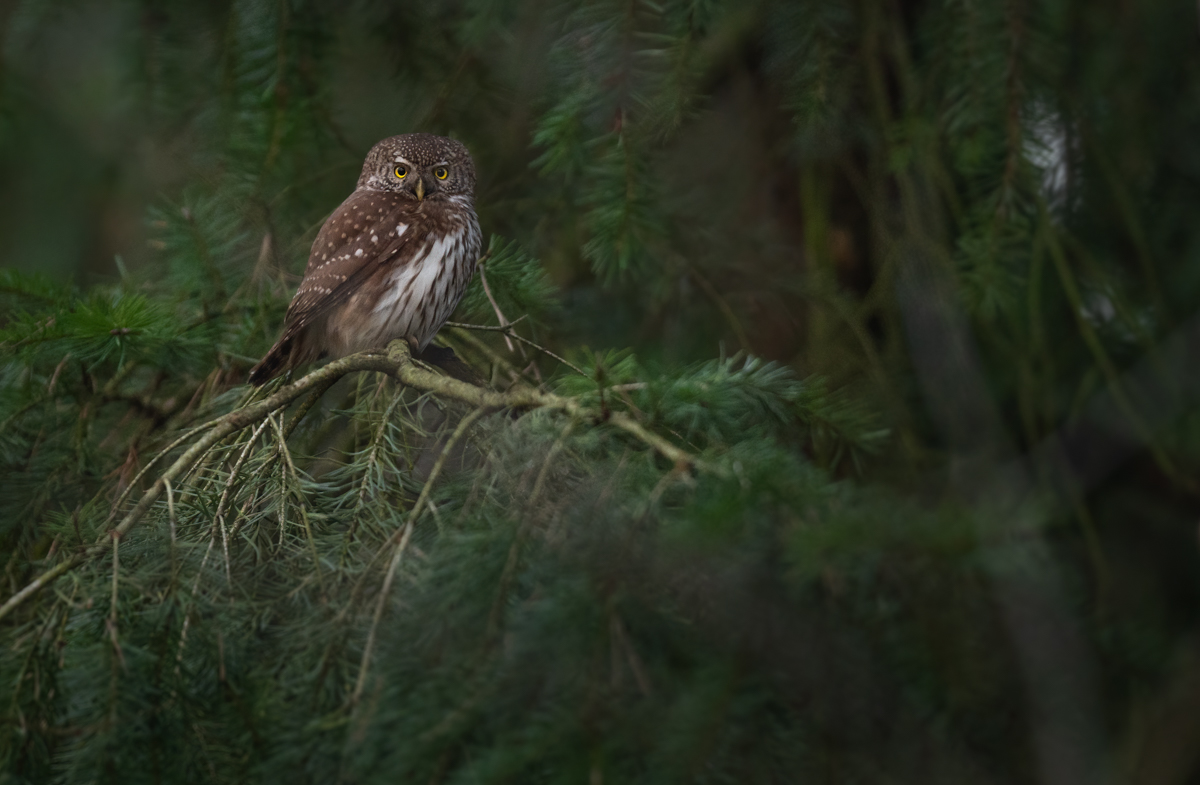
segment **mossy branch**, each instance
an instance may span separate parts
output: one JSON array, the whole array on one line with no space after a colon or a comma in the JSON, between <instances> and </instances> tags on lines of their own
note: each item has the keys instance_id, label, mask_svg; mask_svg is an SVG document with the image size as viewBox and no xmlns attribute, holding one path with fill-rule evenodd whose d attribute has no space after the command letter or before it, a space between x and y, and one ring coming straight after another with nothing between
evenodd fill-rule
<instances>
[{"instance_id":1,"label":"mossy branch","mask_svg":"<svg viewBox=\"0 0 1200 785\"><path fill-rule=\"evenodd\" d=\"M694 467L713 472L719 471L618 411L604 415L580 405L577 399L545 392L528 387L515 387L503 392L487 389L435 373L413 363L408 343L393 340L385 353L373 352L355 354L332 362L291 384L282 387L267 397L215 419L202 428L203 434L162 473L114 528L106 532L92 545L77 551L34 579L0 606L1 620L67 572L106 553L116 539L124 536L135 526L169 486L183 476L202 455L226 437L261 421L306 395L325 391L342 376L352 372L373 371L388 374L405 386L458 400L480 409L547 408L561 410L580 420L605 421L640 440L678 466Z\"/></svg>"}]
</instances>

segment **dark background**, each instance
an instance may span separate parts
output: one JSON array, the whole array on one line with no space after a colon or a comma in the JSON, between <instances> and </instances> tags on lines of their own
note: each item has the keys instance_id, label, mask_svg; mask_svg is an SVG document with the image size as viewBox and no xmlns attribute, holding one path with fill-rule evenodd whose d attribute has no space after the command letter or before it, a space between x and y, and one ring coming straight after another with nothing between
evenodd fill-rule
<instances>
[{"instance_id":1,"label":"dark background","mask_svg":"<svg viewBox=\"0 0 1200 785\"><path fill-rule=\"evenodd\" d=\"M477 205L484 232L509 238L540 262L556 293L537 317L537 338L559 352L632 348L648 366L674 368L742 351L777 362L841 395L857 431L885 434L860 454L815 437L796 449L860 505L845 530L806 539L788 557L804 589L759 586L711 616L702 637L738 640L746 607L765 633L737 656L749 671L792 672L818 727L804 749L817 781L910 781L842 762L880 756L920 773L923 750L887 746L894 717L943 729L971 760L957 781L1200 783L1200 479L1197 358L1200 336L1200 36L1196 5L1185 0L863 0L600 2L140 2L51 0L0 4L0 266L94 292L132 280L168 297L199 292L205 316L221 311L218 365L236 382L273 340L318 227L354 186L364 154L381 137L417 130L452 135L469 145L479 173ZM897 654L859 670L847 654L878 646ZM792 629L794 590L822 608ZM904 638L916 628L928 637L910 661ZM822 694L822 677L856 685L846 693Z\"/></svg>"}]
</instances>

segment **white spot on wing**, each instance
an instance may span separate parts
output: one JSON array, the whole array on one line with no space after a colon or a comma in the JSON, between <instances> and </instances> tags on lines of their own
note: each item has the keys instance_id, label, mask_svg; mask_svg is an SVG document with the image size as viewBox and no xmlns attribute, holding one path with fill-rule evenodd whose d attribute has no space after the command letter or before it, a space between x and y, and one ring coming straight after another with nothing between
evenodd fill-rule
<instances>
[{"instance_id":1,"label":"white spot on wing","mask_svg":"<svg viewBox=\"0 0 1200 785\"><path fill-rule=\"evenodd\" d=\"M404 224L398 224L396 228L397 233L398 237L402 237L407 230L408 226Z\"/></svg>"}]
</instances>

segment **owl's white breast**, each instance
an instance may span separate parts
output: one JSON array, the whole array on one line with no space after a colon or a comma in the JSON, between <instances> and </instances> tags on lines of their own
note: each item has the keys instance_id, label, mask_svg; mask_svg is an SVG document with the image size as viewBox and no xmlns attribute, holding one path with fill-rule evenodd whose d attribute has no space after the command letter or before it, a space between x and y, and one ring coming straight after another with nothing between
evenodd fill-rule
<instances>
[{"instance_id":1,"label":"owl's white breast","mask_svg":"<svg viewBox=\"0 0 1200 785\"><path fill-rule=\"evenodd\" d=\"M339 335L343 354L370 348L383 348L389 341L399 338L413 338L423 350L454 310L469 281L479 249L481 239L477 225L461 225L458 230L430 242L415 253L409 262L398 265L386 278L378 298L369 312L350 322L354 325L354 334Z\"/></svg>"}]
</instances>

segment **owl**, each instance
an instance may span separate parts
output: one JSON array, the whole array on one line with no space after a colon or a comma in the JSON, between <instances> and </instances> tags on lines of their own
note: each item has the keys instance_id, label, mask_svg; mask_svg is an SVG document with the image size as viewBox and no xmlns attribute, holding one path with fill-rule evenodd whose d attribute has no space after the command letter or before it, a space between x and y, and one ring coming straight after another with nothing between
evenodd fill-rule
<instances>
[{"instance_id":1,"label":"owl","mask_svg":"<svg viewBox=\"0 0 1200 785\"><path fill-rule=\"evenodd\" d=\"M467 148L457 140L418 132L381 140L368 153L355 191L329 216L315 239L303 279L287 311L282 336L249 374L250 384L261 385L286 370L325 356L336 358L362 350L384 348L392 339L407 339L417 352L424 349L454 310L470 282L481 250L482 237L473 205L475 169Z\"/></svg>"}]
</instances>

